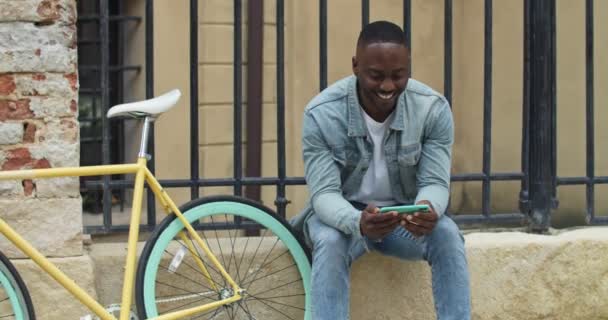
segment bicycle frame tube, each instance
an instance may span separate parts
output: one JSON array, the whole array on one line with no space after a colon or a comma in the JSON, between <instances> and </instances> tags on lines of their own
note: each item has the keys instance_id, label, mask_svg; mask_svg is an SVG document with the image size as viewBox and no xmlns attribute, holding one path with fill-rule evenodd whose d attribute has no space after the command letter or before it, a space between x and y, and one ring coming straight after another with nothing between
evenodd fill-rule
<instances>
[{"instance_id":1,"label":"bicycle frame tube","mask_svg":"<svg viewBox=\"0 0 608 320\"><path fill-rule=\"evenodd\" d=\"M48 178L65 177L88 176L102 175L123 174L129 174L136 173L139 167L137 164L123 164L119 165L90 166L84 167L70 167L56 168L40 169L22 170L0 171L0 180L20 180L27 179Z\"/></svg>"},{"instance_id":2,"label":"bicycle frame tube","mask_svg":"<svg viewBox=\"0 0 608 320\"><path fill-rule=\"evenodd\" d=\"M171 313L155 318L159 320L171 320L210 310L242 299L241 289L235 282L203 241L150 171L146 168L146 157L140 157L136 164L94 166L5 171L0 171L0 180L17 180L62 177L89 176L119 174L136 174L134 190L132 213L129 232L127 256L125 264L125 271L121 302L121 306L130 306L132 302L132 295L135 276L136 254L136 248L139 235L139 222L141 215L144 185L146 181L168 214L173 212L184 225L190 236L190 241L194 240L234 290L235 295L226 299ZM110 313L71 279L66 275L7 224L4 220L0 218L0 232L20 250L82 303L103 320L117 320ZM199 258L197 264L209 282L213 283L207 270ZM119 320L128 320L130 308L121 308ZM179 236L186 238L185 234ZM193 244L189 243L189 247Z\"/></svg>"},{"instance_id":3,"label":"bicycle frame tube","mask_svg":"<svg viewBox=\"0 0 608 320\"><path fill-rule=\"evenodd\" d=\"M85 291L29 243L24 239L3 220L0 217L0 232L20 250L27 256L33 260L36 264L53 278L77 299L103 320L117 320L111 314ZM44 178L62 177L71 176L87 176L117 174L125 174L134 173L140 170L141 164L125 164L121 165L92 166L88 167L72 167L41 169L4 171L0 171L0 180L14 180Z\"/></svg>"}]
</instances>

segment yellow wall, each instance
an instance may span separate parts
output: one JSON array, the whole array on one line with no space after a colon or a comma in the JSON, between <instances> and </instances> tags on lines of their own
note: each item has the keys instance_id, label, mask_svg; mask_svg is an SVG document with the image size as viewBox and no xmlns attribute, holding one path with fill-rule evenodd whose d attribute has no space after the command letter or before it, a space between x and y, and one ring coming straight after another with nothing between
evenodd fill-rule
<instances>
[{"instance_id":1,"label":"yellow wall","mask_svg":"<svg viewBox=\"0 0 608 320\"><path fill-rule=\"evenodd\" d=\"M220 0L199 1L199 148L201 177L218 178L232 176L233 16L232 1ZM157 94L178 87L184 95L179 106L158 120L156 133L157 171L161 178L187 178L189 174L189 65L188 1L162 1L155 3L155 90ZM521 170L521 147L523 66L523 1L497 0L493 4L492 158L491 167L493 172L516 172ZM479 173L482 167L483 97L483 0L455 0L453 6L453 109L456 126L456 140L453 159L453 173ZM584 1L557 0L557 12L558 170L560 176L585 175L585 88ZM301 114L307 102L319 91L318 1L286 0L285 19L287 176L301 176L303 172L299 141ZM444 13L443 0L412 1L412 39L413 77L443 92L443 51ZM361 23L360 4L351 0L331 0L328 5L328 84L351 73L351 59ZM263 176L276 176L276 77L275 14L273 1L265 1L264 17ZM608 131L600 120L608 118L606 90L601 90L608 80L608 62L605 58L608 47L604 33L608 19L608 2L595 0L595 85L596 175L608 175L607 155ZM481 182L457 182L452 185L451 211L477 214L481 205ZM584 188L580 187L559 187L560 206L556 219L566 214L580 224L585 213ZM520 182L492 182L492 212L516 212ZM402 25L402 0L377 0L370 3L370 21L385 19ZM292 215L305 205L306 187L289 186L287 196L292 202L288 208L288 215ZM243 6L243 100L246 88L246 0ZM597 212L607 212L608 204L600 197L608 187L598 186L596 190ZM273 206L275 187L264 187L263 200L266 205ZM201 194L232 193L232 188L203 188ZM189 190L171 189L181 203L189 198ZM142 73L138 80L143 87Z\"/></svg>"}]
</instances>

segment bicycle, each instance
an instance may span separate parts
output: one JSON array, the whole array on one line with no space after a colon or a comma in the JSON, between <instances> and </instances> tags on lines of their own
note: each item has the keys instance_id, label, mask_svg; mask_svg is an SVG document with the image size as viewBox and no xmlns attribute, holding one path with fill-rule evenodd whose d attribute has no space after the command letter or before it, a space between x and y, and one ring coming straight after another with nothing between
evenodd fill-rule
<instances>
[{"instance_id":1,"label":"bicycle","mask_svg":"<svg viewBox=\"0 0 608 320\"><path fill-rule=\"evenodd\" d=\"M114 106L107 113L107 117L129 116L144 120L137 163L79 167L6 171L0 172L0 180L15 180L41 178L122 174L135 174L132 214L130 222L121 304L119 320L129 320L133 298L133 286L135 283L135 303L139 316L143 319L282 319L310 319L310 292L311 254L286 221L261 204L236 196L217 196L193 200L178 208L147 167L148 156L146 152L150 124L176 104L181 95L178 89L155 98ZM95 300L46 258L0 218L0 232L97 316L104 320L117 319L114 315ZM35 312L26 286L14 267L4 255L0 252L0 300L0 317L7 314L15 319L35 319ZM155 229L145 245L136 268L136 245L138 240L144 183L151 189L168 215ZM246 229L252 228L261 230L258 237L239 237L239 229L233 230L233 225ZM266 256L261 259L255 256L261 251Z\"/></svg>"}]
</instances>

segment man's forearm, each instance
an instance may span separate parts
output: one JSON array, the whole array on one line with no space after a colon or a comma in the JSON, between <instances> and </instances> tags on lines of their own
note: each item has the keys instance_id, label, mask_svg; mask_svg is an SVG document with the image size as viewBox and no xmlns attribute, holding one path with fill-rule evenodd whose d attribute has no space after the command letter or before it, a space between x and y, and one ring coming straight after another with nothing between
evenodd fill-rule
<instances>
[{"instance_id":1,"label":"man's forearm","mask_svg":"<svg viewBox=\"0 0 608 320\"><path fill-rule=\"evenodd\" d=\"M314 196L312 200L312 205L315 212L324 223L337 229L346 234L352 235L356 237L361 237L360 224L361 215L360 211L354 208L341 194L333 192L326 192Z\"/></svg>"}]
</instances>

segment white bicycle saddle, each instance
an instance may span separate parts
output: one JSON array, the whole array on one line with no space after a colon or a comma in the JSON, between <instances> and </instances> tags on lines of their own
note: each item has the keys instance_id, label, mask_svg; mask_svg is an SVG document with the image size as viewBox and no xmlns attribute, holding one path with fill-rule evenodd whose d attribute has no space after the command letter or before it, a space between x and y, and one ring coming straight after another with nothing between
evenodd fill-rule
<instances>
[{"instance_id":1,"label":"white bicycle saddle","mask_svg":"<svg viewBox=\"0 0 608 320\"><path fill-rule=\"evenodd\" d=\"M140 117L149 116L156 117L172 108L176 104L182 94L177 88L164 94L151 99L117 105L109 109L107 113L107 117L110 118L118 116L129 116Z\"/></svg>"}]
</instances>

